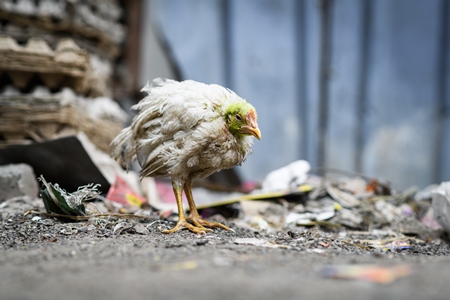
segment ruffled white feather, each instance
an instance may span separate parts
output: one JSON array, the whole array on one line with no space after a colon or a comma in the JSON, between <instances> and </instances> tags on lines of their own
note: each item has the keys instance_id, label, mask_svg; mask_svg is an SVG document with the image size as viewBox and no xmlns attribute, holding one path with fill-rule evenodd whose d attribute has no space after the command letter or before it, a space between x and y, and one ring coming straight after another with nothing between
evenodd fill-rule
<instances>
[{"instance_id":1,"label":"ruffled white feather","mask_svg":"<svg viewBox=\"0 0 450 300\"><path fill-rule=\"evenodd\" d=\"M217 85L209 85L190 80L180 82L158 78L141 89L149 95L131 108L140 111L133 120L131 126L123 129L111 144L113 151L112 156L128 166L133 159L137 159L142 168L141 177L148 176L171 176L175 179L183 181L189 178L204 177L219 170L241 164L251 152L251 148L253 141L252 137L237 138L229 131L224 118L225 111L230 104L245 101L230 90Z\"/></svg>"}]
</instances>

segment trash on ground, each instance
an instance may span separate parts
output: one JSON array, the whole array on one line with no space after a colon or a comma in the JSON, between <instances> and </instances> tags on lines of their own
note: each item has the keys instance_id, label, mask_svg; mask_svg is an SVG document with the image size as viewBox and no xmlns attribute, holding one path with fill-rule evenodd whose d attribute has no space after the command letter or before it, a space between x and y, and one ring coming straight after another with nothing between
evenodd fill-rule
<instances>
[{"instance_id":1,"label":"trash on ground","mask_svg":"<svg viewBox=\"0 0 450 300\"><path fill-rule=\"evenodd\" d=\"M194 261L193 260L189 261L179 262L175 263L161 266L161 269L167 271L172 271L191 270L196 269L198 268L198 264L197 261Z\"/></svg>"},{"instance_id":2,"label":"trash on ground","mask_svg":"<svg viewBox=\"0 0 450 300\"><path fill-rule=\"evenodd\" d=\"M286 220L286 224L293 223L297 225L311 226L316 224L316 221L321 221L328 220L335 216L335 211L333 210L324 210L326 211L315 213L310 212L302 213L291 213L287 216Z\"/></svg>"},{"instance_id":3,"label":"trash on ground","mask_svg":"<svg viewBox=\"0 0 450 300\"><path fill-rule=\"evenodd\" d=\"M123 221L125 222L120 222L115 225L113 229L113 234L115 235L119 235L122 231L127 230L133 227L133 225L131 223L127 222Z\"/></svg>"},{"instance_id":4,"label":"trash on ground","mask_svg":"<svg viewBox=\"0 0 450 300\"><path fill-rule=\"evenodd\" d=\"M434 217L439 224L448 232L450 232L450 182L442 182L436 189L432 191L432 205Z\"/></svg>"},{"instance_id":5,"label":"trash on ground","mask_svg":"<svg viewBox=\"0 0 450 300\"><path fill-rule=\"evenodd\" d=\"M289 249L289 246L285 245L277 244L263 239L253 238L238 238L233 240L235 244L247 245L251 245L263 247L274 248L278 248Z\"/></svg>"},{"instance_id":6,"label":"trash on ground","mask_svg":"<svg viewBox=\"0 0 450 300\"><path fill-rule=\"evenodd\" d=\"M330 265L332 266L325 266L321 271L321 275L326 278L345 279L362 280L377 283L383 284L387 284L392 282L398 279L413 274L413 268L408 265L385 266L371 265L342 265L336 266Z\"/></svg>"},{"instance_id":7,"label":"trash on ground","mask_svg":"<svg viewBox=\"0 0 450 300\"><path fill-rule=\"evenodd\" d=\"M91 183L100 184L100 191L106 193L111 185L95 164L87 152L78 136L70 136L49 141L27 145L15 145L4 148L0 148L0 165L15 163L26 163L32 167L36 175L43 174L48 181L53 182L57 182L59 186L69 192L75 191L81 186Z\"/></svg>"},{"instance_id":8,"label":"trash on ground","mask_svg":"<svg viewBox=\"0 0 450 300\"><path fill-rule=\"evenodd\" d=\"M260 190L256 190L249 194L234 192L234 193L213 191L203 188L193 187L192 191L196 201L198 209L202 209L223 206L241 202L241 201L264 200L269 200L290 197L301 197L305 195L314 188L308 184L302 184L293 190L265 193ZM150 200L150 205L158 209L165 210L171 209L176 211L176 202L173 193L171 183L163 180L157 180L156 185L160 198L153 201ZM187 201L183 193L183 200L186 204Z\"/></svg>"},{"instance_id":9,"label":"trash on ground","mask_svg":"<svg viewBox=\"0 0 450 300\"><path fill-rule=\"evenodd\" d=\"M99 184L90 184L78 188L78 190L72 193L68 193L57 184L48 183L42 175L39 178L45 188L41 189L41 194L47 213L51 213L63 215L76 216L86 216L86 210L83 202L94 199L99 195Z\"/></svg>"},{"instance_id":10,"label":"trash on ground","mask_svg":"<svg viewBox=\"0 0 450 300\"><path fill-rule=\"evenodd\" d=\"M306 182L308 174L310 170L310 165L308 161L302 160L297 161L293 162L286 166L273 171L268 173L262 183L262 188L261 192L266 193L295 190L297 187Z\"/></svg>"},{"instance_id":11,"label":"trash on ground","mask_svg":"<svg viewBox=\"0 0 450 300\"><path fill-rule=\"evenodd\" d=\"M118 175L116 175L116 180L111 186L106 197L106 198L110 200L118 203L125 206L129 206L130 205L140 207L148 201L132 189L127 183L127 182Z\"/></svg>"},{"instance_id":12,"label":"trash on ground","mask_svg":"<svg viewBox=\"0 0 450 300\"><path fill-rule=\"evenodd\" d=\"M379 180L356 175L352 177L345 175L321 177L307 174L306 179L302 177L297 186L292 176L285 176L285 190L274 192L264 192L264 188L255 190L248 194L211 191L200 187L194 189L199 209L214 209L215 213L225 213L229 207L233 207L235 214L234 224L238 228L242 228L270 233L275 233L286 229L295 230L300 230L312 227L316 227L333 232L357 231L396 230L399 240L391 241L385 241L389 236L382 236L374 237L371 242L357 244L368 249L379 249L385 251L401 251L410 249L409 238L418 238L426 240L439 236L439 226L430 215L431 205L431 192L419 194L421 191L414 187L398 193L388 185ZM161 213L177 211L173 197L172 187L169 182L157 181L156 185L161 197L159 201L149 201L152 206L160 209ZM296 172L291 169L299 164L302 173L306 168L303 162L296 162L284 168L280 171L292 174ZM435 222L435 226L430 227L428 223ZM417 194L421 197L418 201ZM166 218L171 213L166 213Z\"/></svg>"},{"instance_id":13,"label":"trash on ground","mask_svg":"<svg viewBox=\"0 0 450 300\"><path fill-rule=\"evenodd\" d=\"M383 241L384 240L376 241L366 241L375 247L385 250L397 251L398 250L405 250L410 249L410 245L407 241L395 239L391 240Z\"/></svg>"},{"instance_id":14,"label":"trash on ground","mask_svg":"<svg viewBox=\"0 0 450 300\"><path fill-rule=\"evenodd\" d=\"M400 192L396 192L377 180L356 176L321 177L309 174L305 181L296 187L291 185L287 191L264 193L259 188L248 194L236 193L236 197L228 198L229 192L212 191L201 187L196 187L197 199L207 198L202 207L205 219L214 214L222 214L220 222L232 221L231 229L240 230L248 230L276 236L287 235L291 236L288 240L273 238L240 238L233 240L233 244L272 248L279 248L305 250L327 256L337 247L377 253L393 252L414 253L421 247L431 241L439 241L439 225L433 218L432 213L431 192L421 193L416 187ZM136 173L131 171L132 175L125 180L121 173L115 173L116 182L112 186L106 197L101 196L99 185L80 185L75 192L70 193L55 183L49 183L41 177L44 187L42 195L47 214L41 213L34 209L26 213L41 218L52 216L67 220L84 220L102 234L114 236L126 234L134 234L147 235L168 227L168 222L174 222L174 203L167 202L166 194L173 198L172 188L169 182L162 181L144 180L142 185L131 184ZM97 163L103 161L96 170L100 170L110 178L115 171L113 164L108 172L103 166L108 165L108 161L96 158ZM231 208L235 215L225 216L226 210ZM316 230L322 230L322 235L312 236ZM4 205L14 204L11 199L6 201ZM431 228L428 223L433 221L437 225ZM73 232L70 228L65 230L65 234ZM96 201L85 202L90 198L96 198ZM142 196L141 191L145 191L146 198ZM302 233L312 234L309 238ZM433 197L441 194L434 192ZM145 205L148 201L150 207Z\"/></svg>"},{"instance_id":15,"label":"trash on ground","mask_svg":"<svg viewBox=\"0 0 450 300\"><path fill-rule=\"evenodd\" d=\"M330 184L327 184L326 191L327 189L328 194L342 206L351 208L360 205L360 202L357 197L345 191L339 189L335 187Z\"/></svg>"}]
</instances>

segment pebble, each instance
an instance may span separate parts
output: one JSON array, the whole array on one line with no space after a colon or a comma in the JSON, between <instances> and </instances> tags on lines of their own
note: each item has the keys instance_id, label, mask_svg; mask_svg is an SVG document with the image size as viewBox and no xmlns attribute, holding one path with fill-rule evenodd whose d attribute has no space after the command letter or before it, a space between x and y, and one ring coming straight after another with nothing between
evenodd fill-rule
<instances>
[{"instance_id":1,"label":"pebble","mask_svg":"<svg viewBox=\"0 0 450 300\"><path fill-rule=\"evenodd\" d=\"M232 252L244 252L248 250L249 245L239 245L229 242L237 238L246 239L256 238L265 241L287 251L311 252L326 256L347 254L358 255L370 255L387 257L394 257L399 255L424 256L450 255L449 245L439 238L426 243L410 240L411 248L398 251L387 251L364 245L363 239L351 237L347 235L326 232L315 228L294 230L270 234L238 228L231 234L225 231L217 230L210 234L200 237L187 231L182 231L178 234L171 236L162 234L158 231L148 231L146 224L129 222L109 223L70 222L66 223L55 219L36 216L25 218L19 214L0 219L0 248L7 249L28 246L32 244L54 242L58 243L67 240L76 240L90 234L93 239L100 240L111 237L114 229L114 236L128 236L141 237L144 242L144 236L151 235L154 242L165 248L183 248L187 251L195 251L193 247L199 246L208 247L214 247L219 253L225 249ZM228 261L218 258L216 262L217 265L229 265ZM282 251L279 249L268 249L260 247L258 251ZM256 244L250 247L258 247Z\"/></svg>"}]
</instances>

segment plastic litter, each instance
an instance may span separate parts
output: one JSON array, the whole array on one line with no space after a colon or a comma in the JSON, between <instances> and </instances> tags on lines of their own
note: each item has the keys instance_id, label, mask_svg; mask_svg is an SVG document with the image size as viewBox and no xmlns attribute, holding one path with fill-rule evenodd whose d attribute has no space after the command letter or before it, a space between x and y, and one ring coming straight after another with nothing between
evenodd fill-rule
<instances>
[{"instance_id":1,"label":"plastic litter","mask_svg":"<svg viewBox=\"0 0 450 300\"><path fill-rule=\"evenodd\" d=\"M338 266L325 266L321 272L322 276L327 278L344 279L362 280L371 282L375 283L386 284L393 282L399 278L407 276L413 273L412 267L408 265L387 266L367 265L342 265Z\"/></svg>"},{"instance_id":2,"label":"plastic litter","mask_svg":"<svg viewBox=\"0 0 450 300\"><path fill-rule=\"evenodd\" d=\"M147 200L136 192L128 185L126 181L122 179L119 175L116 175L116 179L114 183L110 188L106 197L108 199L115 202L125 206L129 206L130 205L139 207L143 204L147 202Z\"/></svg>"},{"instance_id":3,"label":"plastic litter","mask_svg":"<svg viewBox=\"0 0 450 300\"><path fill-rule=\"evenodd\" d=\"M310 165L308 161L302 160L297 161L293 162L286 166L268 173L266 177L262 183L262 192L268 193L269 192L273 192L291 190L296 188L300 185L306 182L308 172L310 171Z\"/></svg>"}]
</instances>

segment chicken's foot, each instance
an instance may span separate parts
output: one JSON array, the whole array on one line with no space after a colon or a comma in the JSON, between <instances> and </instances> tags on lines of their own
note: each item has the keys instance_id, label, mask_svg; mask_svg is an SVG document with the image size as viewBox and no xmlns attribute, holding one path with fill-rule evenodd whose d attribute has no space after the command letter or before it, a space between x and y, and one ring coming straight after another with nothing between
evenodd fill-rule
<instances>
[{"instance_id":1,"label":"chicken's foot","mask_svg":"<svg viewBox=\"0 0 450 300\"><path fill-rule=\"evenodd\" d=\"M189 179L184 185L184 189L188 202L190 210L190 213L187 219L188 220L198 227L203 228L207 231L213 231L209 228L219 227L225 230L230 230L230 228L218 222L213 222L207 221L201 218L197 210L193 197L191 187L191 182Z\"/></svg>"},{"instance_id":2,"label":"chicken's foot","mask_svg":"<svg viewBox=\"0 0 450 300\"><path fill-rule=\"evenodd\" d=\"M188 222L185 215L182 204L182 194L183 186L176 183L172 182L173 189L176 199L179 217L175 227L169 230L165 230L162 232L167 234L176 232L185 228L195 233L200 234L204 234L208 231L213 231L210 229L206 228L198 223L198 222L193 225ZM196 209L195 210L197 213Z\"/></svg>"}]
</instances>

